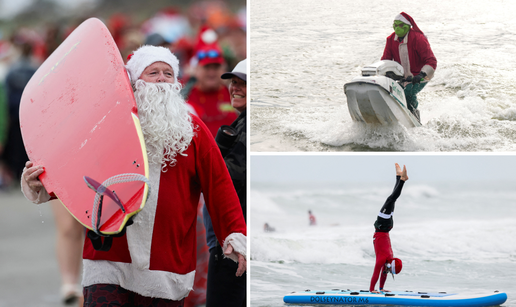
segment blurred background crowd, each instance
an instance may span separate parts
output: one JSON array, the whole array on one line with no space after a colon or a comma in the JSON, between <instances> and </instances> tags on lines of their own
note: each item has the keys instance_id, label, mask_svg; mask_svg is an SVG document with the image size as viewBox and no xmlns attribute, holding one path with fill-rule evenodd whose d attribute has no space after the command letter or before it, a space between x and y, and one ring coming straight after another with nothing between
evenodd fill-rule
<instances>
[{"instance_id":1,"label":"blurred background crowd","mask_svg":"<svg viewBox=\"0 0 516 307\"><path fill-rule=\"evenodd\" d=\"M141 45L146 44L168 47L180 60L180 80L185 85L184 96L188 99L192 90L196 93L196 87L205 92L222 85L221 74L234 66L246 57L246 15L245 0L203 1L179 1L171 6L171 1L101 0L68 1L64 0L28 0L12 1L0 0L0 63L0 189L7 189L16 186L27 157L24 150L19 129L18 114L20 100L24 87L38 67L80 23L90 17L100 18L109 29L125 62L130 54ZM209 126L210 119L225 117L207 113L198 101L191 101L192 108ZM201 50L212 57L199 60L197 56ZM202 71L199 67L219 63ZM229 95L223 99L229 104ZM223 110L227 104L223 104L218 111ZM235 117L227 120L230 124ZM13 9L14 2L19 3Z\"/></svg>"},{"instance_id":2,"label":"blurred background crowd","mask_svg":"<svg viewBox=\"0 0 516 307\"><path fill-rule=\"evenodd\" d=\"M24 87L38 68L79 24L91 17L100 18L109 29L120 51L122 59L126 62L132 52L143 44L168 47L180 60L180 72L179 79L183 85L183 95L190 107L191 112L199 116L207 125L214 136L221 125L230 125L238 115L232 107L226 81L219 78L223 73L232 70L238 62L246 58L246 0L220 0L208 1L186 0L179 1L157 0L151 1L123 0L0 0L0 204L14 206L25 201L22 196L12 196L20 193L19 184L22 171L28 158L25 152L19 124L19 107ZM59 301L63 304L81 304L80 275L80 262L84 228L73 219L59 202L50 204L56 225L56 253L62 287ZM208 253L200 202L198 221L198 263L195 286L184 306L203 306L205 298ZM19 253L33 253L29 248ZM28 276L35 278L35 272L30 272ZM8 238L2 237L0 241L5 242ZM25 219L22 213L18 218ZM26 225L30 229L35 226ZM18 270L17 276L22 277ZM11 213L11 219L16 219Z\"/></svg>"}]
</instances>

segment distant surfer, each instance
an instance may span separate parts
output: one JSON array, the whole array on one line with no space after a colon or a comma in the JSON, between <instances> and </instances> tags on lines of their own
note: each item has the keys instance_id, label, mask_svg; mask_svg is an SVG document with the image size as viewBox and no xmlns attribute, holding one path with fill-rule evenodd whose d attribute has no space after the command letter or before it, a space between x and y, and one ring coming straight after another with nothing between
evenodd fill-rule
<instances>
[{"instance_id":1,"label":"distant surfer","mask_svg":"<svg viewBox=\"0 0 516 307\"><path fill-rule=\"evenodd\" d=\"M404 184L409 179L405 165L402 171L400 167L396 162L396 183L392 194L389 196L378 214L376 222L374 223L375 229L375 233L373 239L373 243L376 256L376 262L370 285L370 292L375 293L382 293L375 290L375 286L381 274L379 290L385 292L390 292L390 291L383 289L388 273L397 274L402 270L402 263L400 259L394 258L389 235L389 231L393 228L393 215L395 207L395 202L400 195Z\"/></svg>"},{"instance_id":2,"label":"distant surfer","mask_svg":"<svg viewBox=\"0 0 516 307\"><path fill-rule=\"evenodd\" d=\"M308 211L309 217L309 225L312 226L316 225L316 219L314 215L312 214L311 210Z\"/></svg>"},{"instance_id":3,"label":"distant surfer","mask_svg":"<svg viewBox=\"0 0 516 307\"><path fill-rule=\"evenodd\" d=\"M271 226L267 223L265 223L264 226L264 232L274 232L275 230L275 228Z\"/></svg>"},{"instance_id":4,"label":"distant surfer","mask_svg":"<svg viewBox=\"0 0 516 307\"><path fill-rule=\"evenodd\" d=\"M381 60L393 60L401 64L404 69L406 82L405 83L405 94L408 108L417 118L420 122L419 110L417 110L418 102L416 95L424 88L427 83L433 76L437 65L437 61L432 51L426 36L418 27L414 20L406 13L402 12L396 16L393 24L394 32L387 39L383 55Z\"/></svg>"}]
</instances>

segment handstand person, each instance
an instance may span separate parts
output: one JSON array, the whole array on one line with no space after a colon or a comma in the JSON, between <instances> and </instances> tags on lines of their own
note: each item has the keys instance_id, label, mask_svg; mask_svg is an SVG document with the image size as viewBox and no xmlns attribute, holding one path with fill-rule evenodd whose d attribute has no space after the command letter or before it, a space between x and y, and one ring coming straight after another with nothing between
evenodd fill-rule
<instances>
[{"instance_id":1,"label":"handstand person","mask_svg":"<svg viewBox=\"0 0 516 307\"><path fill-rule=\"evenodd\" d=\"M373 243L376 256L376 262L371 281L369 291L373 293L389 292L391 291L383 289L388 273L397 274L402 270L402 264L401 260L397 258L393 258L393 254L390 241L389 232L393 227L393 220L392 216L394 212L395 202L400 195L404 184L408 179L406 167L404 166L402 171L399 165L396 162L396 183L393 192L387 199L385 203L382 207L374 224L375 228L375 233L373 239ZM379 292L374 289L379 277L381 273Z\"/></svg>"}]
</instances>

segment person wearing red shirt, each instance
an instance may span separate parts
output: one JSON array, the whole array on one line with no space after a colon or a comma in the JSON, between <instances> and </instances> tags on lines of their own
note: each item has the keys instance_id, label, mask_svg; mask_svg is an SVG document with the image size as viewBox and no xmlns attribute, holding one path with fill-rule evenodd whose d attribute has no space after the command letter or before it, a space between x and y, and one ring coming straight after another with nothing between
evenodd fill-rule
<instances>
[{"instance_id":1,"label":"person wearing red shirt","mask_svg":"<svg viewBox=\"0 0 516 307\"><path fill-rule=\"evenodd\" d=\"M117 302L120 306L125 304L141 306L183 306L184 299L193 288L196 264L196 234L197 206L202 192L213 223L215 233L226 256L239 264L235 275L240 276L246 271L246 226L239 201L226 166L215 141L206 126L198 117L191 115L180 93L181 86L177 79L179 70L178 59L165 47L143 46L134 52L126 67L135 90L135 97L143 135L145 140L149 164L149 180L152 191L143 210L137 214L123 236L113 238L111 248L107 251L97 250L90 240L85 240L83 256L83 281L85 306L101 306ZM37 177L44 172L44 167L28 161L22 175L22 191L29 200L39 204L51 198Z\"/></svg>"},{"instance_id":2,"label":"person wearing red shirt","mask_svg":"<svg viewBox=\"0 0 516 307\"><path fill-rule=\"evenodd\" d=\"M316 219L314 215L312 214L311 210L308 211L309 217L309 225L316 225Z\"/></svg>"},{"instance_id":3,"label":"person wearing red shirt","mask_svg":"<svg viewBox=\"0 0 516 307\"><path fill-rule=\"evenodd\" d=\"M433 78L434 73L437 66L437 62L426 36L418 27L414 20L406 13L402 12L396 16L393 24L394 32L387 39L383 55L381 60L392 60L401 64L404 70L406 82L404 83L407 106L412 113L420 120L417 97L416 96L425 86L429 80Z\"/></svg>"},{"instance_id":4,"label":"person wearing red shirt","mask_svg":"<svg viewBox=\"0 0 516 307\"><path fill-rule=\"evenodd\" d=\"M380 211L374 224L375 228L375 233L373 237L373 242L376 258L376 262L370 284L370 288L369 291L373 293L381 293L375 290L375 286L381 274L379 290L385 292L389 292L391 291L383 289L388 273L397 274L402 270L402 263L400 259L394 258L389 235L389 231L393 228L393 214L396 200L400 195L404 184L408 179L406 167L404 167L402 171L400 167L396 162L396 183L393 192L387 199Z\"/></svg>"},{"instance_id":5,"label":"person wearing red shirt","mask_svg":"<svg viewBox=\"0 0 516 307\"><path fill-rule=\"evenodd\" d=\"M200 48L196 53L196 57L198 64L195 70L195 77L197 80L188 95L187 103L194 108L196 114L200 117L207 126L214 138L220 126L225 125L230 125L237 117L235 110L231 104L231 98L227 87L222 84L220 77L224 71L222 52L218 46L211 44Z\"/></svg>"}]
</instances>

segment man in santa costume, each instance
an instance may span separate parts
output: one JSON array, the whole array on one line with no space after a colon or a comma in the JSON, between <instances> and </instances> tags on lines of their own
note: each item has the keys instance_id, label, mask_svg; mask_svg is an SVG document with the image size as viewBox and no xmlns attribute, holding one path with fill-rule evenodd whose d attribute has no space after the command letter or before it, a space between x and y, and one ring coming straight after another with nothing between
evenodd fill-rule
<instances>
[{"instance_id":1,"label":"man in santa costume","mask_svg":"<svg viewBox=\"0 0 516 307\"><path fill-rule=\"evenodd\" d=\"M380 211L374 224L375 228L375 233L373 239L374 248L376 256L376 262L370 284L370 292L377 293L381 292L375 290L375 286L381 274L379 290L383 292L389 292L391 291L383 289L388 273L397 274L402 270L402 263L400 259L394 258L389 235L389 231L393 228L393 216L396 200L400 195L404 184L408 179L406 167L404 167L402 171L400 167L396 162L396 183L393 192L387 199Z\"/></svg>"},{"instance_id":2,"label":"man in santa costume","mask_svg":"<svg viewBox=\"0 0 516 307\"><path fill-rule=\"evenodd\" d=\"M429 43L425 35L418 27L414 20L406 13L402 12L396 16L393 24L394 32L387 39L383 55L381 60L393 60L401 64L404 69L406 82L405 85L405 94L408 108L420 121L419 110L417 110L418 104L416 95L424 88L427 83L433 76L437 65L437 61L432 51Z\"/></svg>"},{"instance_id":3,"label":"man in santa costume","mask_svg":"<svg viewBox=\"0 0 516 307\"><path fill-rule=\"evenodd\" d=\"M246 271L246 227L237 195L219 150L210 132L198 117L192 116L180 94L181 85L178 81L179 65L177 58L165 47L143 46L134 52L126 66L133 88L149 160L149 180L152 191L143 210L137 214L132 225L128 226L124 236L114 238L109 251L96 251L89 239L85 241L83 256L83 281L85 306L100 306L113 303L123 306L183 306L184 299L192 289L196 264L196 222L199 197L202 192L213 223L215 234L223 246L224 255L238 263L237 277ZM37 177L45 171L42 165L35 166L29 160L22 176L22 190L28 199L36 203L48 201L50 197Z\"/></svg>"}]
</instances>

